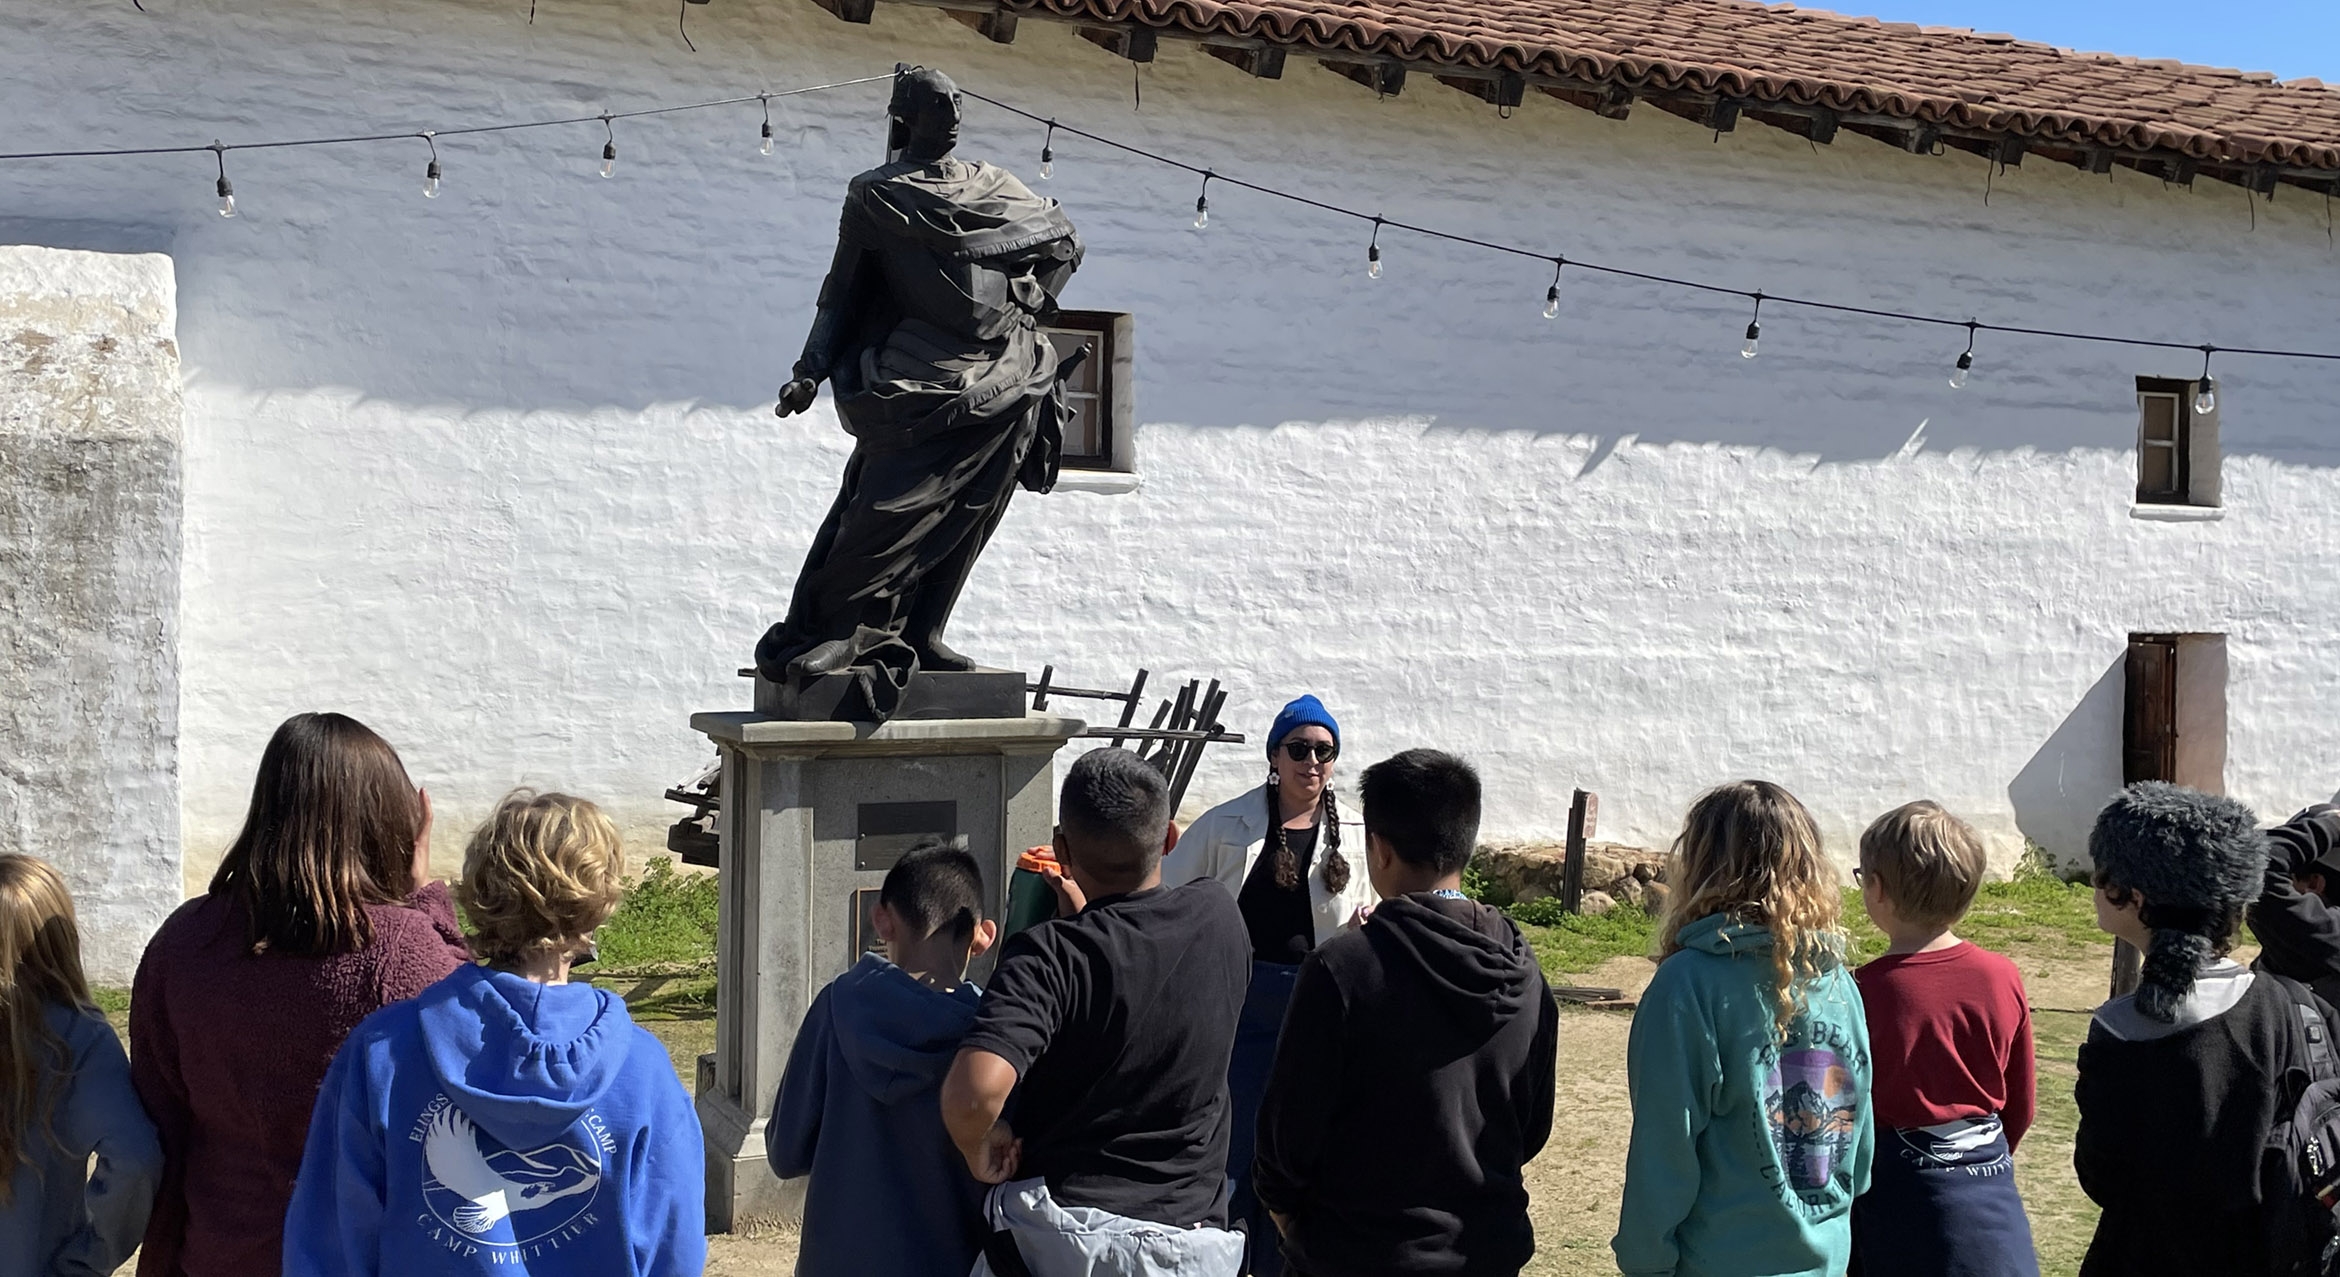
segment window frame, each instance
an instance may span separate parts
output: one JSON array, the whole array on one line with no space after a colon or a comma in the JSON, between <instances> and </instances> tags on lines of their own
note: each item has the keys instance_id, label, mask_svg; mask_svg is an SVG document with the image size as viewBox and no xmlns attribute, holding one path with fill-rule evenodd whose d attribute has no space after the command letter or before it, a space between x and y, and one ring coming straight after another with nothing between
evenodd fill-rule
<instances>
[{"instance_id":1,"label":"window frame","mask_svg":"<svg viewBox=\"0 0 2340 1277\"><path fill-rule=\"evenodd\" d=\"M1075 453L1069 439L1060 464L1066 472L1103 473L1131 473L1134 469L1131 338L1134 326L1131 315L1119 312L1064 309L1040 326L1055 345L1055 333L1076 334L1095 345L1090 358L1097 365L1096 411L1094 415L1098 433L1097 451Z\"/></svg>"},{"instance_id":2,"label":"window frame","mask_svg":"<svg viewBox=\"0 0 2340 1277\"><path fill-rule=\"evenodd\" d=\"M2190 504L2191 383L2140 377L2137 390L2138 416L2138 459L2135 501L2140 504ZM2170 486L2166 488L2148 488L2146 459L2154 449L2168 449ZM2151 417L2149 405L2155 401L2167 401L2170 406L2171 435L2167 441L2155 440L2148 432Z\"/></svg>"}]
</instances>

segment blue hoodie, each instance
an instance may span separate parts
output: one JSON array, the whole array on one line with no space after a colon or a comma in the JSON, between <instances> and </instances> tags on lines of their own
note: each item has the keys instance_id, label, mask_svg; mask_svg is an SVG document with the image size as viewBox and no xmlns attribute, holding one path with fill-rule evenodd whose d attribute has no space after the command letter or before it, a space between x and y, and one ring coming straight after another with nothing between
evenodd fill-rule
<instances>
[{"instance_id":1,"label":"blue hoodie","mask_svg":"<svg viewBox=\"0 0 2340 1277\"><path fill-rule=\"evenodd\" d=\"M95 1009L51 1003L43 1009L47 1028L61 1039L71 1063L68 1076L43 1080L54 1098L46 1132L37 1128L20 1136L20 1152L29 1160L13 1170L8 1198L0 1206L0 1273L33 1277L103 1277L114 1272L140 1243L162 1174L163 1158L159 1139L130 1081L128 1061L112 1025Z\"/></svg>"},{"instance_id":2,"label":"blue hoodie","mask_svg":"<svg viewBox=\"0 0 2340 1277\"><path fill-rule=\"evenodd\" d=\"M1868 1187L1873 1146L1869 1039L1859 991L1849 971L1834 963L1805 985L1806 1005L1781 1043L1776 1032L1772 938L1768 930L1713 915L1688 925L1678 935L1679 950L1660 964L1635 1013L1627 1049L1633 1123L1620 1225L1612 1247L1625 1277L1728 1275L1735 1277L1834 1277L1850 1263L1850 1204Z\"/></svg>"},{"instance_id":3,"label":"blue hoodie","mask_svg":"<svg viewBox=\"0 0 2340 1277\"><path fill-rule=\"evenodd\" d=\"M286 1221L284 1277L527 1273L697 1277L704 1265L704 1149L699 1123L661 1043L629 1020L621 998L586 984L548 985L467 964L411 1000L369 1015L347 1039L323 1081Z\"/></svg>"},{"instance_id":4,"label":"blue hoodie","mask_svg":"<svg viewBox=\"0 0 2340 1277\"><path fill-rule=\"evenodd\" d=\"M765 1133L772 1169L784 1179L810 1175L796 1272L803 1277L967 1277L982 1236L983 1186L974 1181L940 1120L939 1087L976 1015L980 992L965 981L949 994L930 988L878 955L868 955L819 993L802 1023Z\"/></svg>"}]
</instances>

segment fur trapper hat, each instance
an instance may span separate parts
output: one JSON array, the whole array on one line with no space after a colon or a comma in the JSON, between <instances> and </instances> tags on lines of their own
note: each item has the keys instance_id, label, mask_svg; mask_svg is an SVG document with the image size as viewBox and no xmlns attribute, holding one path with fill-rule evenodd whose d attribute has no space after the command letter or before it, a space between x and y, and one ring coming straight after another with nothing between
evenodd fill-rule
<instances>
[{"instance_id":1,"label":"fur trapper hat","mask_svg":"<svg viewBox=\"0 0 2340 1277\"><path fill-rule=\"evenodd\" d=\"M2132 784L2100 812L2090 837L2089 850L2101 883L2138 892L2145 900L2154 929L2135 1003L2141 1014L2167 1024L2175 1019L2176 1005L2191 989L2201 966L2214 957L2235 913L2263 893L2268 852L2255 815L2240 802L2157 780Z\"/></svg>"}]
</instances>

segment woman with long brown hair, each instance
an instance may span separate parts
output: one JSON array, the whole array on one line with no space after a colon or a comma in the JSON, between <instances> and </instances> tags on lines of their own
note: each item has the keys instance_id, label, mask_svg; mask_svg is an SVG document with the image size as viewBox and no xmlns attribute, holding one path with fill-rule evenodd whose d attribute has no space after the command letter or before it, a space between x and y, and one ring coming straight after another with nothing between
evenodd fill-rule
<instances>
[{"instance_id":1,"label":"woman with long brown hair","mask_svg":"<svg viewBox=\"0 0 2340 1277\"><path fill-rule=\"evenodd\" d=\"M127 1061L116 1033L92 1001L84 975L72 899L63 877L49 864L23 854L0 854L0 1274L111 1273L139 1243L162 1167L155 1132L130 1083Z\"/></svg>"},{"instance_id":2,"label":"woman with long brown hair","mask_svg":"<svg viewBox=\"0 0 2340 1277\"><path fill-rule=\"evenodd\" d=\"M131 1022L133 1077L162 1137L166 1170L139 1262L139 1277L267 1277L280 1271L284 1219L319 1086L341 1042L360 1020L383 1005L413 997L469 960L448 891L427 875L431 807L387 742L353 718L334 713L307 713L285 720L262 753L247 820L204 894L167 919L145 953L134 983Z\"/></svg>"}]
</instances>

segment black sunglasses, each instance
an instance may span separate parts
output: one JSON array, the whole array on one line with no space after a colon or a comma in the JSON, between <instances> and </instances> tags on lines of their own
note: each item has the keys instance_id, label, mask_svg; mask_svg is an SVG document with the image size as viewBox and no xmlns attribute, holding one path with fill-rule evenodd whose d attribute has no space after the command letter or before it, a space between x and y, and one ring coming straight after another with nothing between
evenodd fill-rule
<instances>
[{"instance_id":1,"label":"black sunglasses","mask_svg":"<svg viewBox=\"0 0 2340 1277\"><path fill-rule=\"evenodd\" d=\"M1335 743L1301 740L1288 740L1281 745L1290 761L1305 763L1312 759L1319 763L1331 763L1338 755L1338 747Z\"/></svg>"}]
</instances>

